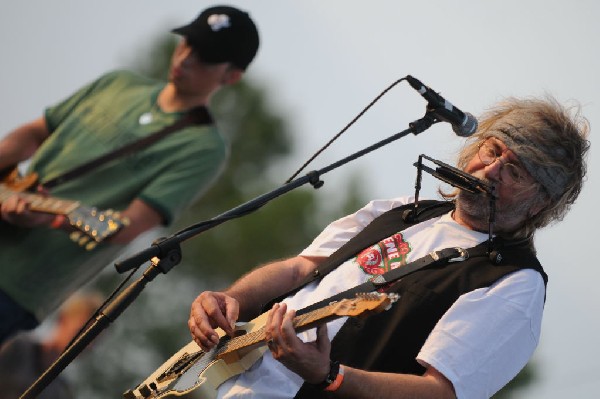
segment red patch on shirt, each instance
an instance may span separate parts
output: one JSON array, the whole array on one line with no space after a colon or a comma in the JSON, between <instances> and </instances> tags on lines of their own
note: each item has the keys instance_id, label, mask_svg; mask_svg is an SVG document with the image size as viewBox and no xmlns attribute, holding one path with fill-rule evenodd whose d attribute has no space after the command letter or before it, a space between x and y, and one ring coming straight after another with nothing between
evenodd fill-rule
<instances>
[{"instance_id":1,"label":"red patch on shirt","mask_svg":"<svg viewBox=\"0 0 600 399\"><path fill-rule=\"evenodd\" d=\"M356 256L356 261L365 273L372 275L379 275L406 264L406 256L411 250L409 243L405 241L401 233L397 233L364 250Z\"/></svg>"},{"instance_id":2,"label":"red patch on shirt","mask_svg":"<svg viewBox=\"0 0 600 399\"><path fill-rule=\"evenodd\" d=\"M381 254L378 249L372 247L364 250L358 255L356 261L360 266L366 273L374 275L383 273L383 269L380 266L382 262L382 258Z\"/></svg>"}]
</instances>

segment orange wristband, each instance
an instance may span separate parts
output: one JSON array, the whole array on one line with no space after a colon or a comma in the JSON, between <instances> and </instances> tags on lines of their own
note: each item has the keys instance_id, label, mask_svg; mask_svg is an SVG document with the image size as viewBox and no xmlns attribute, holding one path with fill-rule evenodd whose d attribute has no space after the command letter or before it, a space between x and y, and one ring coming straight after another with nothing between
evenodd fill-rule
<instances>
[{"instance_id":1,"label":"orange wristband","mask_svg":"<svg viewBox=\"0 0 600 399\"><path fill-rule=\"evenodd\" d=\"M332 392L338 390L341 385L343 381L344 377L344 368L340 363L339 367L339 371L334 381L324 389L327 391Z\"/></svg>"},{"instance_id":2,"label":"orange wristband","mask_svg":"<svg viewBox=\"0 0 600 399\"><path fill-rule=\"evenodd\" d=\"M61 228L65 220L66 219L64 215L60 214L58 215L56 215L52 222L51 221L50 227L54 229L58 229Z\"/></svg>"}]
</instances>

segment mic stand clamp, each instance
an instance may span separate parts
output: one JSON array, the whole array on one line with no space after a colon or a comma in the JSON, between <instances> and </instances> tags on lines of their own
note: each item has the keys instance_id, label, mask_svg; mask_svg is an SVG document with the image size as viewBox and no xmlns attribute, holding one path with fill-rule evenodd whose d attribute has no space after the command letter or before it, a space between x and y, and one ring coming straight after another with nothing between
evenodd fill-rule
<instances>
[{"instance_id":1,"label":"mic stand clamp","mask_svg":"<svg viewBox=\"0 0 600 399\"><path fill-rule=\"evenodd\" d=\"M314 170L307 173L308 182L316 189L320 188L324 185L324 181L321 180L319 172Z\"/></svg>"},{"instance_id":2,"label":"mic stand clamp","mask_svg":"<svg viewBox=\"0 0 600 399\"><path fill-rule=\"evenodd\" d=\"M180 246L178 241L166 237L162 237L155 240L152 245L159 248L159 254L151 258L151 262L164 274L168 273L172 268L181 262L182 254Z\"/></svg>"},{"instance_id":3,"label":"mic stand clamp","mask_svg":"<svg viewBox=\"0 0 600 399\"><path fill-rule=\"evenodd\" d=\"M422 118L417 120L410 123L409 124L410 131L415 135L419 134L428 129L433 124L439 121L435 116L433 112L429 110L425 114Z\"/></svg>"}]
</instances>

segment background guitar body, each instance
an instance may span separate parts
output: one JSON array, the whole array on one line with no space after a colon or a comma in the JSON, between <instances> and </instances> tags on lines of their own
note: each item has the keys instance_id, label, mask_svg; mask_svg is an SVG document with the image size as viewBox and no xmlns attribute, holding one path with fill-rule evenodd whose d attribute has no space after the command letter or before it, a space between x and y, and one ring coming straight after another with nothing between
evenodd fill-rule
<instances>
[{"instance_id":1,"label":"background guitar body","mask_svg":"<svg viewBox=\"0 0 600 399\"><path fill-rule=\"evenodd\" d=\"M0 179L5 186L12 191L17 192L22 192L27 190L33 187L36 183L38 179L38 175L34 173L26 176L25 177L21 177L17 168L13 168L10 170L3 170L0 174Z\"/></svg>"}]
</instances>

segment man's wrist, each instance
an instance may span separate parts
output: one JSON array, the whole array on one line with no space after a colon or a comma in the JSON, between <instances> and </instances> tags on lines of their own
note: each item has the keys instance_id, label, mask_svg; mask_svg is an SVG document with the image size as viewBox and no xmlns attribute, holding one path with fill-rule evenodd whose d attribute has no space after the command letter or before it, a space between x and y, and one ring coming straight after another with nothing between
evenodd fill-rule
<instances>
[{"instance_id":1,"label":"man's wrist","mask_svg":"<svg viewBox=\"0 0 600 399\"><path fill-rule=\"evenodd\" d=\"M330 361L330 368L328 373L324 381L317 384L312 384L318 389L332 392L337 390L341 385L343 381L344 375L344 367L337 361Z\"/></svg>"},{"instance_id":2,"label":"man's wrist","mask_svg":"<svg viewBox=\"0 0 600 399\"><path fill-rule=\"evenodd\" d=\"M63 226L66 219L65 215L59 214L55 216L55 217L51 222L49 226L53 229L59 229Z\"/></svg>"}]
</instances>

